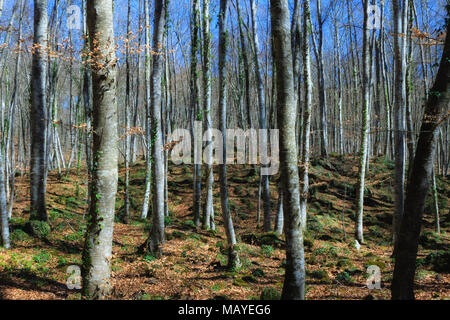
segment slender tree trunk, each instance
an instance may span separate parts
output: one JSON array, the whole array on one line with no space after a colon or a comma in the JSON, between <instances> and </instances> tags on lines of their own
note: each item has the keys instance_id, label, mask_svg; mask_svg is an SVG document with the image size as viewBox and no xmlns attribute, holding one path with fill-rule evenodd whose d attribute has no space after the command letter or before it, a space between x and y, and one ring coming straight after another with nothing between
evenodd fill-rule
<instances>
[{"instance_id":1,"label":"slender tree trunk","mask_svg":"<svg viewBox=\"0 0 450 320\"><path fill-rule=\"evenodd\" d=\"M210 19L210 0L204 0L203 5L203 89L204 99L203 103L204 107L204 128L207 133L212 128L211 107L211 57L211 42ZM205 185L206 193L204 207L204 211L203 228L215 230L213 199L213 185L214 181L213 168L212 164L213 160L212 148L207 147L212 143L212 139L211 135L207 135L207 139L205 147L206 152L205 167L206 187Z\"/></svg>"},{"instance_id":2,"label":"slender tree trunk","mask_svg":"<svg viewBox=\"0 0 450 320\"><path fill-rule=\"evenodd\" d=\"M355 232L355 237L360 243L364 243L363 230L364 193L365 185L366 164L367 160L368 152L369 124L369 102L370 98L369 77L370 60L369 55L369 44L370 32L368 28L368 10L369 0L364 0L363 5L364 14L363 35L363 57L362 65L363 79L362 83L363 95L362 104L363 102L362 113L361 140L359 172L358 181L357 201L356 206L357 206Z\"/></svg>"},{"instance_id":3,"label":"slender tree trunk","mask_svg":"<svg viewBox=\"0 0 450 320\"><path fill-rule=\"evenodd\" d=\"M278 190L278 196L279 196L278 200L277 209L277 213L275 227L274 229L277 234L281 235L283 234L284 224L283 202L283 192L282 187L280 182Z\"/></svg>"},{"instance_id":4,"label":"slender tree trunk","mask_svg":"<svg viewBox=\"0 0 450 320\"><path fill-rule=\"evenodd\" d=\"M147 250L156 257L159 258L162 254L162 247L165 241L164 234L164 217L165 213L164 194L164 163L162 138L161 91L161 82L163 67L163 53L165 17L165 12L166 0L155 0L153 44L153 49L156 53L153 58L153 68L151 80L151 122L153 127L151 136L152 144L151 148L152 158L152 171L154 175L154 179L152 179L152 209L153 219L152 226L149 237L145 244Z\"/></svg>"},{"instance_id":5,"label":"slender tree trunk","mask_svg":"<svg viewBox=\"0 0 450 320\"><path fill-rule=\"evenodd\" d=\"M223 136L223 157L222 162L219 166L220 192L221 196L222 216L224 221L224 225L228 243L228 269L238 269L241 265L236 246L236 239L231 215L229 207L228 198L227 170L226 163L226 136L227 120L226 116L227 104L227 68L226 64L228 48L228 27L227 27L229 7L229 0L220 0L219 25L219 46L218 50L219 58L219 66L218 70L219 76L218 80L219 96L219 126Z\"/></svg>"},{"instance_id":6,"label":"slender tree trunk","mask_svg":"<svg viewBox=\"0 0 450 320\"><path fill-rule=\"evenodd\" d=\"M277 76L276 88L277 92L277 99L278 123L280 130L280 158L281 180L283 191L283 203L286 241L286 267L282 298L289 300L305 299L305 267L303 241L303 234L301 226L299 195L299 181L296 137L295 132L295 126L297 110L296 105L296 95L294 91L292 53L290 37L289 10L287 0L271 0L271 24L274 44L273 49L273 58L276 64Z\"/></svg>"},{"instance_id":7,"label":"slender tree trunk","mask_svg":"<svg viewBox=\"0 0 450 320\"><path fill-rule=\"evenodd\" d=\"M117 190L118 170L118 120L116 94L116 64L115 45L113 25L113 0L93 0L87 2L87 19L89 32L90 50L93 55L93 61L91 65L93 92L93 166L91 190L91 201L88 224L83 254L83 283L82 296L88 299L103 299L110 294L111 288L110 280L115 203Z\"/></svg>"},{"instance_id":8,"label":"slender tree trunk","mask_svg":"<svg viewBox=\"0 0 450 320\"><path fill-rule=\"evenodd\" d=\"M131 21L131 5L130 0L128 0L127 21L127 30L126 57L125 56L126 63L126 87L124 108L125 114L125 138L124 136L125 144L125 174L124 197L124 202L123 211L120 217L123 223L128 224L130 212L129 178L129 169L131 154L131 137L130 133L131 121L131 109L132 107L130 95L131 86L130 69L130 54L131 40L130 42L131 31L130 27Z\"/></svg>"},{"instance_id":9,"label":"slender tree trunk","mask_svg":"<svg viewBox=\"0 0 450 320\"><path fill-rule=\"evenodd\" d=\"M149 205L151 193L151 171L152 167L151 162L151 120L150 116L151 102L150 80L151 72L151 63L152 61L150 51L150 15L149 0L144 0L145 22L145 42L146 46L145 51L145 97L145 123L146 145L147 150L146 155L146 166L145 187L145 191L143 205L141 215L141 219L146 219L148 214L149 209Z\"/></svg>"},{"instance_id":10,"label":"slender tree trunk","mask_svg":"<svg viewBox=\"0 0 450 320\"><path fill-rule=\"evenodd\" d=\"M435 230L437 234L440 234L440 226L439 207L438 194L436 184L436 178L435 169L433 165L432 174L432 186L433 198L435 213Z\"/></svg>"},{"instance_id":11,"label":"slender tree trunk","mask_svg":"<svg viewBox=\"0 0 450 320\"><path fill-rule=\"evenodd\" d=\"M256 77L259 108L260 129L267 130L266 112L263 77L261 71L261 63L259 53L259 42L256 17L256 7L255 0L251 0L251 13L254 55L254 60ZM264 219L263 230L267 232L271 230L271 215L270 192L269 177L266 175L260 175L261 178L262 194L264 213ZM263 134L262 138L259 142L260 148L262 144L267 151L268 147L267 135ZM266 166L261 165L261 169Z\"/></svg>"},{"instance_id":12,"label":"slender tree trunk","mask_svg":"<svg viewBox=\"0 0 450 320\"><path fill-rule=\"evenodd\" d=\"M310 47L310 37L311 31L310 27L311 23L311 17L310 4L309 0L304 0L303 17L303 58L304 97L303 116L303 129L302 154L300 170L300 175L302 183L301 185L300 204L300 212L302 229L305 231L307 228L307 205L309 194L309 176L310 154L310 138L311 124L312 102L312 87L311 70Z\"/></svg>"},{"instance_id":13,"label":"slender tree trunk","mask_svg":"<svg viewBox=\"0 0 450 320\"><path fill-rule=\"evenodd\" d=\"M198 70L198 55L200 50L199 46L200 42L199 40L200 20L200 5L199 0L192 0L191 19L191 58L190 91L190 108L194 115L195 122L201 122L203 116L199 106L199 93ZM194 222L196 226L200 226L201 222L201 184L202 180L201 167L201 148L202 144L200 141L198 145L194 145L197 157L194 156L194 177L193 181L194 187L193 204Z\"/></svg>"},{"instance_id":14,"label":"slender tree trunk","mask_svg":"<svg viewBox=\"0 0 450 320\"><path fill-rule=\"evenodd\" d=\"M324 23L322 15L321 6L321 0L317 0L317 15L319 24L318 25L318 54L317 58L318 74L319 103L320 113L320 120L321 128L320 126L321 138L321 156L326 158L328 155L328 137L327 133L328 129L327 122L327 107L324 74L323 47L323 25Z\"/></svg>"},{"instance_id":15,"label":"slender tree trunk","mask_svg":"<svg viewBox=\"0 0 450 320\"><path fill-rule=\"evenodd\" d=\"M5 188L4 160L3 155L3 146L0 146L0 223L2 240L1 244L7 249L10 248L9 226L8 217L7 206L7 202Z\"/></svg>"}]
</instances>

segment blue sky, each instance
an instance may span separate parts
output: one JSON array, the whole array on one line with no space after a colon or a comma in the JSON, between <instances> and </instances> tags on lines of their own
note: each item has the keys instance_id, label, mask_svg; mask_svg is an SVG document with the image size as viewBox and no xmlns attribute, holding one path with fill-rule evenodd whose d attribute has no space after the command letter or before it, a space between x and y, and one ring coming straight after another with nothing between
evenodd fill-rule
<instances>
[{"instance_id":1,"label":"blue sky","mask_svg":"<svg viewBox=\"0 0 450 320\"><path fill-rule=\"evenodd\" d=\"M188 55L190 42L189 20L190 10L190 0L170 0L170 17L171 25L170 34L179 63L183 61L181 47ZM334 11L329 11L328 8L337 8L337 14L343 53L347 51L346 46L348 35L346 29L349 24L346 4L348 0L322 0L322 7L323 13L330 12L329 16L324 25L325 40L324 45L324 52L333 50L333 21ZM418 15L421 27L425 25L429 27L429 31L433 31L443 24L444 14L443 6L446 0L415 0ZM128 0L115 0L115 33L117 37L123 37L126 33L127 8ZM256 0L258 5L257 17L260 41L262 46L267 40L268 14L268 0ZM59 9L58 14L62 22L60 31L62 38L67 38L67 19L66 8L70 5L78 5L81 9L81 0L59 0ZM358 33L357 38L361 39L362 15L362 0L349 0L353 11L355 27ZM213 19L211 24L213 36L213 43L217 44L217 18L219 6L219 0L211 0L211 14ZM7 26L12 10L18 0L6 0L4 11L0 21L1 26ZM25 0L27 4L27 18L25 22L25 34L31 34L32 28L33 0ZM138 27L139 0L131 0L132 30L136 31ZM386 27L388 31L391 27L391 1L387 0L385 5ZM236 13L233 5L230 5L231 13L229 26L237 31ZM317 25L316 0L310 0L311 4L312 18L314 25ZM240 0L244 18L249 10L250 0ZM56 0L48 0L48 10L50 15ZM81 33L74 31L74 38L78 38ZM293 9L293 0L288 0L291 10ZM424 8L428 8L429 16L424 15ZM380 0L377 0L378 5Z\"/></svg>"}]
</instances>

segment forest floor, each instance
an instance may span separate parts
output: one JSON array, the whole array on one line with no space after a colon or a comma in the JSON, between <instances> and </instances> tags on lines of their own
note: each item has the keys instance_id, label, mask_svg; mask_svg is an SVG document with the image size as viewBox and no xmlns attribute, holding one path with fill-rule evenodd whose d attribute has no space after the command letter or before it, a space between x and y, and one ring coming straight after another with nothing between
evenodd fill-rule
<instances>
[{"instance_id":1,"label":"forest floor","mask_svg":"<svg viewBox=\"0 0 450 320\"><path fill-rule=\"evenodd\" d=\"M166 219L166 240L163 258L156 259L150 255L139 255L136 250L147 238L151 221L140 221L140 210L144 192L145 167L143 162L138 162L131 170L130 186L132 205L130 224L115 222L112 265L112 299L258 299L264 289L271 288L281 291L284 274L284 240L273 233L263 233L257 222L258 194L259 177L249 175L250 169L242 166L229 166L230 206L238 239L242 268L230 273L223 267L226 263L225 245L226 240L220 214L220 195L217 187L214 197L217 231L213 232L195 228L192 219L192 167L169 166L169 215ZM393 209L393 163L382 158L371 159L365 201L364 229L366 242L358 251L354 245L354 209L358 162L357 158L332 155L329 161L316 159L312 161L311 176L312 189L308 213L308 231L305 237L305 250L307 277L306 296L309 300L325 299L389 299L393 268L391 237L391 228ZM44 238L36 238L26 233L25 225L29 216L29 181L26 176L17 178L16 186L17 192L11 225L12 250L0 249L0 299L80 299L80 291L67 289L67 266L81 264L81 255L86 223L86 182L84 170L79 177L75 168L67 173L51 172L48 178L47 201L51 232ZM437 273L428 256L450 248L450 219L448 200L450 188L448 178L437 180L441 217L441 236L434 233L434 216L430 196L427 202L416 276L416 299L450 299L450 275L447 267L444 273ZM378 265L382 272L382 289L369 290L366 285L368 275L366 270L369 265ZM116 211L122 209L124 194L124 169L121 168ZM277 205L277 175L271 179L273 223Z\"/></svg>"}]
</instances>

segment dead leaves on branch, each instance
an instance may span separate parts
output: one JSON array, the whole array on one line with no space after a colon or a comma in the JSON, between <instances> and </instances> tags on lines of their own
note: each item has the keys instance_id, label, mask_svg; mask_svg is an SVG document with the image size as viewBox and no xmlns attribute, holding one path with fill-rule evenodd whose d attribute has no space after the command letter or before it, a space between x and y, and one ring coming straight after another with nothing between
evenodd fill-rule
<instances>
[{"instance_id":1,"label":"dead leaves on branch","mask_svg":"<svg viewBox=\"0 0 450 320\"><path fill-rule=\"evenodd\" d=\"M417 44L421 46L425 46L429 47L439 45L443 45L445 41L446 33L445 31L441 32L435 36L433 37L430 33L423 31L422 31L417 28L413 27L411 28L410 29L410 33L409 37L412 39L416 39L417 40ZM397 36L402 38L406 37L404 33L398 33L398 34L391 32L392 33L388 33L392 36Z\"/></svg>"},{"instance_id":2,"label":"dead leaves on branch","mask_svg":"<svg viewBox=\"0 0 450 320\"><path fill-rule=\"evenodd\" d=\"M104 46L100 47L98 40L102 33L97 33L92 43L94 48L92 51L87 45L77 51L74 44L75 39L71 38L66 38L59 41L55 39L51 38L40 43L33 43L33 36L29 36L18 40L18 44L13 46L9 43L0 43L0 50L10 49L15 54L23 53L40 54L44 60L51 59L59 59L65 62L76 62L80 60L82 64L96 71L100 71L116 65L119 59L115 58L109 59L101 53L105 52L109 52L108 56L112 57L112 53L119 52L122 54L137 55L143 55L148 54L152 56L164 56L166 53L161 43L155 48L147 44L141 44L137 39L144 29L149 29L151 26L140 26L138 33L134 34L132 30L124 36L118 37L113 37L114 41L108 40ZM81 35L79 39L81 43L89 41L89 36ZM14 28L0 27L0 31L10 30L17 32ZM168 49L169 54L175 52L175 49Z\"/></svg>"},{"instance_id":3,"label":"dead leaves on branch","mask_svg":"<svg viewBox=\"0 0 450 320\"><path fill-rule=\"evenodd\" d=\"M145 134L143 129L140 127L130 127L122 126L123 129L125 129L125 133L121 136L121 139L125 139L127 136L131 136L135 135L138 136L142 136Z\"/></svg>"}]
</instances>

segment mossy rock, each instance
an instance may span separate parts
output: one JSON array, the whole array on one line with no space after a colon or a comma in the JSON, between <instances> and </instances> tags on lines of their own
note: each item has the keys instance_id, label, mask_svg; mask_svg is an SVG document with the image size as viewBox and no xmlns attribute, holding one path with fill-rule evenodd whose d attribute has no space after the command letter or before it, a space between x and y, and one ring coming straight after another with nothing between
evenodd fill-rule
<instances>
[{"instance_id":1,"label":"mossy rock","mask_svg":"<svg viewBox=\"0 0 450 320\"><path fill-rule=\"evenodd\" d=\"M304 247L306 251L311 251L313 249L314 245L314 239L310 237L305 237L304 240Z\"/></svg>"},{"instance_id":2,"label":"mossy rock","mask_svg":"<svg viewBox=\"0 0 450 320\"><path fill-rule=\"evenodd\" d=\"M257 268L252 271L252 276L257 277L263 277L265 276L265 272L261 269L259 268Z\"/></svg>"},{"instance_id":3,"label":"mossy rock","mask_svg":"<svg viewBox=\"0 0 450 320\"><path fill-rule=\"evenodd\" d=\"M215 245L219 250L222 254L227 254L227 248L224 242L225 241L219 240L218 240Z\"/></svg>"},{"instance_id":4,"label":"mossy rock","mask_svg":"<svg viewBox=\"0 0 450 320\"><path fill-rule=\"evenodd\" d=\"M272 287L270 287L263 289L263 291L261 293L260 300L281 300L281 293L276 289Z\"/></svg>"},{"instance_id":5,"label":"mossy rock","mask_svg":"<svg viewBox=\"0 0 450 320\"><path fill-rule=\"evenodd\" d=\"M247 287L249 286L247 282L248 281L246 281L242 278L236 278L235 280L234 278L233 285L241 287Z\"/></svg>"},{"instance_id":6,"label":"mossy rock","mask_svg":"<svg viewBox=\"0 0 450 320\"><path fill-rule=\"evenodd\" d=\"M187 235L185 233L178 231L174 231L174 232L166 234L166 239L169 241L174 239L178 239L185 240L187 239Z\"/></svg>"},{"instance_id":7,"label":"mossy rock","mask_svg":"<svg viewBox=\"0 0 450 320\"><path fill-rule=\"evenodd\" d=\"M386 265L383 261L376 259L370 259L372 260L368 260L364 265L365 268L367 269L369 266L374 265L379 267L381 271L384 271L386 267Z\"/></svg>"},{"instance_id":8,"label":"mossy rock","mask_svg":"<svg viewBox=\"0 0 450 320\"><path fill-rule=\"evenodd\" d=\"M345 269L345 272L352 276L357 275L359 275L363 273L363 271L355 267L353 267Z\"/></svg>"},{"instance_id":9,"label":"mossy rock","mask_svg":"<svg viewBox=\"0 0 450 320\"><path fill-rule=\"evenodd\" d=\"M207 239L197 234L193 233L189 233L187 236L187 238L192 239L205 243L209 242L208 241Z\"/></svg>"},{"instance_id":10,"label":"mossy rock","mask_svg":"<svg viewBox=\"0 0 450 320\"><path fill-rule=\"evenodd\" d=\"M307 260L308 264L315 265L319 263L318 259L315 256L311 255Z\"/></svg>"},{"instance_id":11,"label":"mossy rock","mask_svg":"<svg viewBox=\"0 0 450 320\"><path fill-rule=\"evenodd\" d=\"M242 280L248 283L257 283L258 281L253 275L250 275L242 277Z\"/></svg>"},{"instance_id":12,"label":"mossy rock","mask_svg":"<svg viewBox=\"0 0 450 320\"><path fill-rule=\"evenodd\" d=\"M428 264L432 265L433 270L440 273L449 273L450 271L450 250L446 250L448 251L440 251L431 253L426 257L425 262Z\"/></svg>"},{"instance_id":13,"label":"mossy rock","mask_svg":"<svg viewBox=\"0 0 450 320\"><path fill-rule=\"evenodd\" d=\"M324 241L330 241L335 239L330 235L326 234L325 234L321 235L320 235L318 239Z\"/></svg>"},{"instance_id":14,"label":"mossy rock","mask_svg":"<svg viewBox=\"0 0 450 320\"><path fill-rule=\"evenodd\" d=\"M30 220L25 226L27 232L31 235L35 236L39 238L45 238L49 235L51 231L51 227L50 226L47 222L35 220Z\"/></svg>"},{"instance_id":15,"label":"mossy rock","mask_svg":"<svg viewBox=\"0 0 450 320\"><path fill-rule=\"evenodd\" d=\"M21 229L16 229L11 232L11 241L14 242L19 242L24 241L28 239L29 239L29 235Z\"/></svg>"},{"instance_id":16,"label":"mossy rock","mask_svg":"<svg viewBox=\"0 0 450 320\"><path fill-rule=\"evenodd\" d=\"M394 216L390 213L385 212L381 214L379 214L375 216L377 220L383 224L390 225L392 225L393 217Z\"/></svg>"},{"instance_id":17,"label":"mossy rock","mask_svg":"<svg viewBox=\"0 0 450 320\"><path fill-rule=\"evenodd\" d=\"M263 245L270 245L270 246L279 248L284 246L284 241L280 239L278 234L274 232L268 232L266 233L259 234L255 233L243 234L241 237L242 241L249 244L262 246Z\"/></svg>"},{"instance_id":18,"label":"mossy rock","mask_svg":"<svg viewBox=\"0 0 450 320\"><path fill-rule=\"evenodd\" d=\"M343 234L343 232L341 228L333 227L331 229L330 227L330 232L335 235L339 235Z\"/></svg>"},{"instance_id":19,"label":"mossy rock","mask_svg":"<svg viewBox=\"0 0 450 320\"><path fill-rule=\"evenodd\" d=\"M326 283L330 283L331 281L331 280L328 274L325 270L316 270L312 272L308 275L314 279L320 280L322 282Z\"/></svg>"},{"instance_id":20,"label":"mossy rock","mask_svg":"<svg viewBox=\"0 0 450 320\"><path fill-rule=\"evenodd\" d=\"M185 229L196 229L196 226L193 220L189 220L181 222L181 226Z\"/></svg>"},{"instance_id":21,"label":"mossy rock","mask_svg":"<svg viewBox=\"0 0 450 320\"><path fill-rule=\"evenodd\" d=\"M315 217L313 216L309 216L307 222L307 228L309 232L314 233L319 233L323 232L324 228L323 224Z\"/></svg>"},{"instance_id":22,"label":"mossy rock","mask_svg":"<svg viewBox=\"0 0 450 320\"><path fill-rule=\"evenodd\" d=\"M353 279L350 275L350 274L344 271L344 272L339 273L336 277L336 281L343 283L353 283L354 280Z\"/></svg>"},{"instance_id":23,"label":"mossy rock","mask_svg":"<svg viewBox=\"0 0 450 320\"><path fill-rule=\"evenodd\" d=\"M435 233L436 232L424 231L419 238L419 243L423 248L428 249L438 249L442 248L443 242L439 234Z\"/></svg>"},{"instance_id":24,"label":"mossy rock","mask_svg":"<svg viewBox=\"0 0 450 320\"><path fill-rule=\"evenodd\" d=\"M353 266L352 261L351 263L350 259L346 258L341 258L337 261L336 266L340 268L346 267L350 267Z\"/></svg>"}]
</instances>

